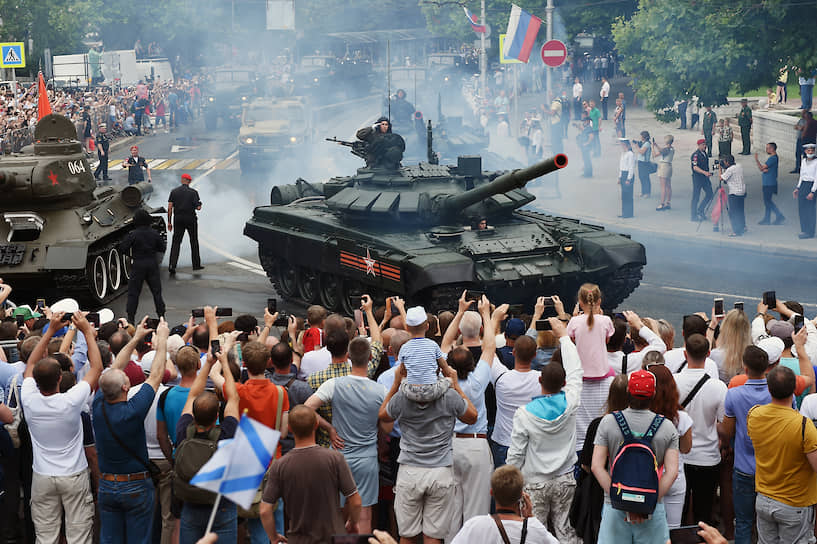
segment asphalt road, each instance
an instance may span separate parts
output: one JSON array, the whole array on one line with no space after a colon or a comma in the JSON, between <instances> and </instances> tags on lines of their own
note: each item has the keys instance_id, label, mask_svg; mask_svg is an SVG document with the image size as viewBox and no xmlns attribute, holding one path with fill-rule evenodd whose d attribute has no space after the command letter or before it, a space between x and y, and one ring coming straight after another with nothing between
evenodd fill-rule
<instances>
[{"instance_id":1,"label":"asphalt road","mask_svg":"<svg viewBox=\"0 0 817 544\"><path fill-rule=\"evenodd\" d=\"M258 263L255 244L242 236L242 229L254 206L266 203L271 186L292 182L299 177L314 181L324 180L333 175L349 175L360 162L329 142L317 141L310 156L288 158L280 164L249 175L242 175L237 162L237 131L225 127L209 135L197 124L171 133L161 130L139 142L141 154L154 161L153 180L155 190L150 202L155 206L165 206L167 195L185 171L190 173L204 203L199 220L204 270L193 274L190 268L189 249L185 241L176 278L169 278L166 269L166 256L162 274L168 318L173 323L185 321L191 308L209 304L232 307L235 315L242 313L262 314L266 298L276 295ZM762 291L777 289L779 299L795 299L805 303L809 315L817 314L817 292L813 287L814 259L773 256L751 249L724 249L687 237L642 237L637 239L646 245L648 262L642 284L622 305L620 309L632 309L645 316L666 318L678 328L683 315L698 311L710 311L713 297L723 297L728 309L736 300L744 301L748 312L753 313ZM351 139L355 129L370 120L372 112L358 108L345 112L321 128L329 136ZM140 299L139 314L155 314L149 291L145 288ZM125 299L124 295L109 305L116 313L124 315ZM124 171L113 166L114 183L126 184ZM286 311L302 312L304 308L285 303L278 305ZM127 149L119 149L112 157L127 157Z\"/></svg>"}]
</instances>

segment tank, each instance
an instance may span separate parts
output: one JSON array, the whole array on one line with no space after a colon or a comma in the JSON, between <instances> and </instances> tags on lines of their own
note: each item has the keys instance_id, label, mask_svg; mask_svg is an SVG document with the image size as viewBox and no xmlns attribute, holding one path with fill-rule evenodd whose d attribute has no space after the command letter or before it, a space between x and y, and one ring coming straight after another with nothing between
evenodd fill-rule
<instances>
[{"instance_id":1,"label":"tank","mask_svg":"<svg viewBox=\"0 0 817 544\"><path fill-rule=\"evenodd\" d=\"M530 181L567 166L567 156L559 155L525 168L506 172L482 170L480 156L461 156L455 166L426 163L392 169L360 168L354 176L332 178L324 183L310 183L299 178L296 183L272 188L270 206L256 207L243 232L258 243L260 262L279 294L306 304L319 303L332 310L350 314L357 307L355 297L365 293L378 297L399 295L412 304L421 304L429 311L455 309L463 289L485 291L492 300L532 307L537 296L557 294L565 301L573 301L580 284L593 281L602 287L605 308L614 308L638 286L646 260L644 246L626 236L605 231L602 227L524 209L536 198L523 188ZM346 143L358 157L364 155L359 142ZM481 219L487 219L487 229L479 229Z\"/></svg>"},{"instance_id":2,"label":"tank","mask_svg":"<svg viewBox=\"0 0 817 544\"><path fill-rule=\"evenodd\" d=\"M154 214L164 210L147 207L146 200L152 191L152 186L145 182L121 188L107 187L98 188L88 161L77 138L76 128L67 117L50 113L36 124L34 143L0 159L0 277L15 288L15 297L21 293L44 297L55 296L73 296L92 306L103 304L124 291L130 274L130 258L120 252L119 245L131 228L134 212L141 207ZM153 228L166 237L164 220L160 217L153 217Z\"/></svg>"}]
</instances>

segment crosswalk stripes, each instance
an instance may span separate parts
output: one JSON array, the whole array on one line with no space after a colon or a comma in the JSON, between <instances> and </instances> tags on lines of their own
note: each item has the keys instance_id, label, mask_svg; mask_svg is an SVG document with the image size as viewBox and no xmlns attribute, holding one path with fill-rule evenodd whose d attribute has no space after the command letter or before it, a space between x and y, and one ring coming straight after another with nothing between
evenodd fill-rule
<instances>
[{"instance_id":1,"label":"crosswalk stripes","mask_svg":"<svg viewBox=\"0 0 817 544\"><path fill-rule=\"evenodd\" d=\"M236 170L240 169L240 163L236 157L231 158L217 159L170 159L164 158L148 159L147 162L151 170L208 170L212 168L219 170ZM109 169L120 169L123 162L122 159L109 160ZM99 162L95 160L91 164L91 168L95 169Z\"/></svg>"}]
</instances>

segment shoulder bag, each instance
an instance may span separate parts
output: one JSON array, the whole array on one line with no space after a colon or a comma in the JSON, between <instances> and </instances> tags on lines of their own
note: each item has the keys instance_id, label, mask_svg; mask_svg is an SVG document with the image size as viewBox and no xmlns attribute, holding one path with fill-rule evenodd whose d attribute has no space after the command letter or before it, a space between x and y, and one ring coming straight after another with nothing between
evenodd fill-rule
<instances>
[{"instance_id":1,"label":"shoulder bag","mask_svg":"<svg viewBox=\"0 0 817 544\"><path fill-rule=\"evenodd\" d=\"M113 430L111 426L107 415L106 406L107 403L103 397L101 400L103 417L108 431L120 447L130 456L144 466L149 474L154 485L158 490L159 481L161 477L162 470L154 462L149 459L145 460L143 459L124 443L120 439Z\"/></svg>"}]
</instances>

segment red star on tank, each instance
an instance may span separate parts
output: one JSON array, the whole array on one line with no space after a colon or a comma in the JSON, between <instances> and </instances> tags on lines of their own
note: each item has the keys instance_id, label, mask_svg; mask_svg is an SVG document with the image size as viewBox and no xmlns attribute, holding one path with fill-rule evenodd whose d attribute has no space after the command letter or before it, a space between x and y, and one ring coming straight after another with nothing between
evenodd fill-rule
<instances>
[{"instance_id":1,"label":"red star on tank","mask_svg":"<svg viewBox=\"0 0 817 544\"><path fill-rule=\"evenodd\" d=\"M58 185L57 176L53 171L49 170L49 174L48 177L51 181L52 182L52 186Z\"/></svg>"}]
</instances>

